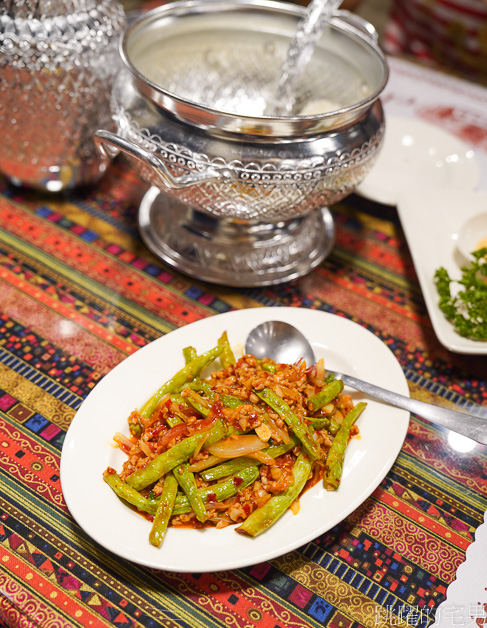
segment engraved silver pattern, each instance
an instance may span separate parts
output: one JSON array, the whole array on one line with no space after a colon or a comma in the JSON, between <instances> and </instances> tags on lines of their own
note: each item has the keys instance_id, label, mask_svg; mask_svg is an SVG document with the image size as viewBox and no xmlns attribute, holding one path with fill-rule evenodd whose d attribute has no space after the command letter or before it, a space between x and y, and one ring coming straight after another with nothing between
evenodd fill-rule
<instances>
[{"instance_id":1,"label":"engraved silver pattern","mask_svg":"<svg viewBox=\"0 0 487 628\"><path fill-rule=\"evenodd\" d=\"M228 174L227 178L218 179L180 190L165 190L166 193L194 209L218 217L252 221L271 221L292 219L337 202L353 191L373 165L384 137L384 124L380 125L376 133L353 150L331 155L318 156L307 159L294 159L261 162L255 159L226 161L224 157L212 157L203 153L194 153L185 146L167 143L156 133L147 128L140 128L138 121L119 105L115 115L120 133L128 139L156 154L161 158L173 175L177 177L197 171L202 172L211 169ZM152 185L157 186L159 182L152 168L140 162L136 165L141 176Z\"/></svg>"},{"instance_id":2,"label":"engraved silver pattern","mask_svg":"<svg viewBox=\"0 0 487 628\"><path fill-rule=\"evenodd\" d=\"M105 171L108 160L100 156L93 142L93 132L101 126L111 125L110 95L114 79L120 68L118 42L125 25L125 15L122 7L114 0L8 0L0 4L0 131L2 138L2 150L0 154L0 171L17 183L51 191L56 191L96 181Z\"/></svg>"},{"instance_id":3,"label":"engraved silver pattern","mask_svg":"<svg viewBox=\"0 0 487 628\"><path fill-rule=\"evenodd\" d=\"M157 187L151 187L142 201L139 213L139 226L142 237L149 248L170 265L204 281L236 286L265 286L292 280L311 270L330 252L334 242L334 223L330 211L326 208L313 212L305 217L272 225L258 224L251 227L223 219L214 219L190 210L160 192Z\"/></svg>"}]
</instances>

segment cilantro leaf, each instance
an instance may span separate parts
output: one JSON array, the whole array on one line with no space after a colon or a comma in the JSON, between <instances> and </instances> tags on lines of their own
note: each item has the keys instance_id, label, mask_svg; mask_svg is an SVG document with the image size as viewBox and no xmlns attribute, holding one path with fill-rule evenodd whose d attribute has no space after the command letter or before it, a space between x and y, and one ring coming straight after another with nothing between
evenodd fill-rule
<instances>
[{"instance_id":1,"label":"cilantro leaf","mask_svg":"<svg viewBox=\"0 0 487 628\"><path fill-rule=\"evenodd\" d=\"M439 306L446 318L454 327L457 333L464 337L479 341L487 341L487 248L483 248L472 253L473 260L470 265L461 266L461 277L453 280L446 269L442 267L436 270L434 278L439 298ZM455 284L460 287L456 294L451 293Z\"/></svg>"}]
</instances>

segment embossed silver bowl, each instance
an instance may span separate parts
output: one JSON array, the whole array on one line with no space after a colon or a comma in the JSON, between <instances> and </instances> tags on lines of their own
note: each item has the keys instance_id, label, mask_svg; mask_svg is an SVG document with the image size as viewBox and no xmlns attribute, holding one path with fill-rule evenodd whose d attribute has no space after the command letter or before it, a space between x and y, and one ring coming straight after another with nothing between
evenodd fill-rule
<instances>
[{"instance_id":1,"label":"embossed silver bowl","mask_svg":"<svg viewBox=\"0 0 487 628\"><path fill-rule=\"evenodd\" d=\"M102 158L93 141L93 133L101 126L112 126L110 94L113 81L121 66L117 46L127 24L123 8L116 0L0 0L0 171L14 183L52 192L57 192L98 181L108 167L108 160Z\"/></svg>"},{"instance_id":2,"label":"embossed silver bowl","mask_svg":"<svg viewBox=\"0 0 487 628\"><path fill-rule=\"evenodd\" d=\"M139 208L139 232L150 249L168 264L197 279L233 286L262 286L288 281L306 274L329 254L334 242L334 222L328 207L352 192L372 166L383 141L384 118L379 96L387 81L387 65L367 23L354 24L343 11L333 16L297 86L294 112L287 116L267 116L264 109L277 89L282 61L305 10L292 4L262 0L193 0L170 3L142 16L127 29L120 48L125 67L117 79L112 97L118 133L99 129L95 138L100 150L111 155L121 150L133 160L141 176L151 185Z\"/></svg>"}]
</instances>

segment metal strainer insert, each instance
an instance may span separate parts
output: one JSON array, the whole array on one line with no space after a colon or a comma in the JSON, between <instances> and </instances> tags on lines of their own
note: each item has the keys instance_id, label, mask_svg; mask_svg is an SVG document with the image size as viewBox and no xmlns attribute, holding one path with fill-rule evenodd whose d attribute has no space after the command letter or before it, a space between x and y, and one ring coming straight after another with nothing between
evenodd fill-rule
<instances>
[{"instance_id":1,"label":"metal strainer insert","mask_svg":"<svg viewBox=\"0 0 487 628\"><path fill-rule=\"evenodd\" d=\"M289 116L281 125L271 116L264 116L265 105L275 95L281 73L281 68L298 23L304 12L300 7L271 1L223 2L215 0L201 2L176 2L173 10L168 12L154 11L128 29L123 44L123 58L136 77L137 88L190 123L199 124L193 109L221 114L221 128L237 129L241 118L248 121L239 128L245 133L255 128L267 135L314 133L317 125L304 121L291 123ZM327 128L343 122L344 117L335 114L347 112L347 120L355 118L377 98L385 85L388 74L382 53L370 38L347 21L349 13L339 11L330 21L297 85L296 104L292 118L309 117L327 118ZM266 118L266 126L262 128L256 120Z\"/></svg>"},{"instance_id":2,"label":"metal strainer insert","mask_svg":"<svg viewBox=\"0 0 487 628\"><path fill-rule=\"evenodd\" d=\"M255 26L247 31L236 19L227 24L212 24L202 31L183 33L173 36L136 46L130 58L135 68L151 82L164 90L188 102L196 103L205 108L242 116L262 117L267 104L276 92L282 61L285 57L289 38L281 34L255 30ZM331 50L319 47L298 83L295 114L299 115L311 103L317 103L317 113L326 113L354 106L370 96L373 89L367 78L347 58ZM333 38L333 29L328 35Z\"/></svg>"}]
</instances>

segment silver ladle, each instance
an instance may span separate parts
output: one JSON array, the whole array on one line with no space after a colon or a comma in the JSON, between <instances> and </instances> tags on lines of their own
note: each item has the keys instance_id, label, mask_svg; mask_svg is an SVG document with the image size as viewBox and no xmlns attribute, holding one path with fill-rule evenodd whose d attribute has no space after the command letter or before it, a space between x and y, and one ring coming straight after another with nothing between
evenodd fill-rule
<instances>
[{"instance_id":1,"label":"silver ladle","mask_svg":"<svg viewBox=\"0 0 487 628\"><path fill-rule=\"evenodd\" d=\"M348 375L330 370L325 366L326 372L333 375L349 386L381 401L419 415L433 423L465 436L481 444L487 444L487 420L466 413L448 409L404 396ZM280 363L293 363L302 358L310 365L316 362L312 347L304 335L292 325L281 321L268 321L254 328L248 335L245 346L246 353L250 353L259 358L266 357Z\"/></svg>"},{"instance_id":2,"label":"silver ladle","mask_svg":"<svg viewBox=\"0 0 487 628\"><path fill-rule=\"evenodd\" d=\"M291 115L294 106L296 86L310 60L318 41L334 12L343 0L311 0L307 8L305 16L298 24L295 34L289 45L286 56L282 65L280 78L276 93L271 101L266 105L265 115Z\"/></svg>"}]
</instances>

